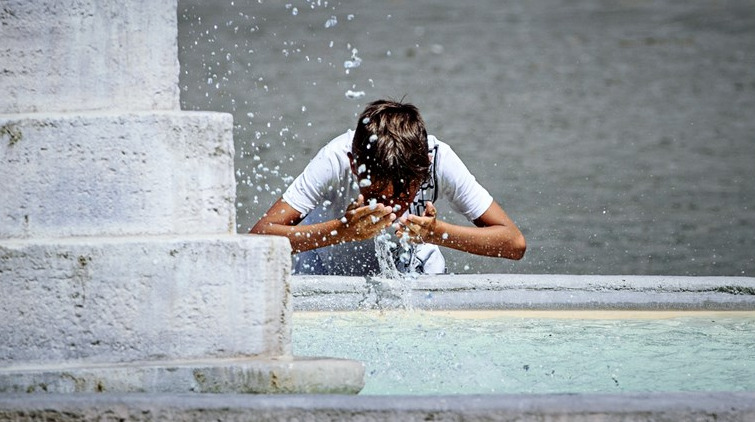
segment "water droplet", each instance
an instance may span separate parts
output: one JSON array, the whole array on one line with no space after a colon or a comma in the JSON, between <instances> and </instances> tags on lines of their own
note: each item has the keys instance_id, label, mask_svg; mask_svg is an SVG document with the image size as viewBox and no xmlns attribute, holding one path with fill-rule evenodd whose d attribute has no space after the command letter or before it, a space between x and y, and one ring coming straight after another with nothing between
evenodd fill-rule
<instances>
[{"instance_id":1,"label":"water droplet","mask_svg":"<svg viewBox=\"0 0 755 422\"><path fill-rule=\"evenodd\" d=\"M325 22L324 27L326 28L330 28L336 26L338 22L337 23L337 18L336 16L332 16Z\"/></svg>"},{"instance_id":2,"label":"water droplet","mask_svg":"<svg viewBox=\"0 0 755 422\"><path fill-rule=\"evenodd\" d=\"M363 91L357 91L347 90L345 94L346 97L352 99L357 99L365 96L367 94Z\"/></svg>"}]
</instances>

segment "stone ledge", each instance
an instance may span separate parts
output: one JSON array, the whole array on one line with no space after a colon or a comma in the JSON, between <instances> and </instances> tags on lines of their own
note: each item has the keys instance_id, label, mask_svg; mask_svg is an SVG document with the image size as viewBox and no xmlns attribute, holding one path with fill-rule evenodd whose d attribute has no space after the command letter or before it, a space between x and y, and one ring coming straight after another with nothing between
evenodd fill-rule
<instances>
[{"instance_id":1,"label":"stone ledge","mask_svg":"<svg viewBox=\"0 0 755 422\"><path fill-rule=\"evenodd\" d=\"M477 275L429 275L403 280L393 280L377 278L327 276L292 276L292 293L294 297L294 309L307 311L411 308L435 310L474 309L609 309L646 310L755 310L755 278L745 277L626 276L622 275L608 276L554 275L481 274Z\"/></svg>"},{"instance_id":2,"label":"stone ledge","mask_svg":"<svg viewBox=\"0 0 755 422\"><path fill-rule=\"evenodd\" d=\"M326 358L275 358L251 357L247 358L138 362L105 365L42 365L26 367L0 369L0 393L95 393L110 392L127 393L136 392L159 393L229 393L262 394L300 393L305 394L356 394L364 387L364 365L356 361Z\"/></svg>"},{"instance_id":3,"label":"stone ledge","mask_svg":"<svg viewBox=\"0 0 755 422\"><path fill-rule=\"evenodd\" d=\"M108 419L130 421L172 420L176 421L259 420L271 421L300 420L328 421L333 420L390 421L399 420L453 420L476 421L507 420L578 421L603 421L608 422L714 420L720 422L742 422L755 420L755 392L744 392L692 393L631 393L616 395L604 394L520 395L394 396L282 395L258 396L217 394L203 395L135 394L22 395L14 394L0 396L0 419L11 421L45 420L72 421Z\"/></svg>"}]
</instances>

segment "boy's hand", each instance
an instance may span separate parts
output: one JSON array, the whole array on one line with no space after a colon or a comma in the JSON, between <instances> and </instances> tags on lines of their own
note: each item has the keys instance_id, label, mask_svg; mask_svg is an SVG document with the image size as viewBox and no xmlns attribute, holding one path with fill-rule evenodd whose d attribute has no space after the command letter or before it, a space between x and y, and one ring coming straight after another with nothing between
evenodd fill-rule
<instances>
[{"instance_id":1,"label":"boy's hand","mask_svg":"<svg viewBox=\"0 0 755 422\"><path fill-rule=\"evenodd\" d=\"M437 211L432 202L428 201L422 217L410 214L400 219L400 223L396 228L396 237L402 238L405 234L409 236L409 240L413 243L420 244L430 240L434 236L437 221L436 217Z\"/></svg>"},{"instance_id":2,"label":"boy's hand","mask_svg":"<svg viewBox=\"0 0 755 422\"><path fill-rule=\"evenodd\" d=\"M364 196L360 194L355 202L349 206L345 215L341 220L343 224L343 231L348 240L353 241L364 240L372 238L376 236L384 229L392 224L396 217L391 208L381 204L367 205L364 204Z\"/></svg>"}]
</instances>

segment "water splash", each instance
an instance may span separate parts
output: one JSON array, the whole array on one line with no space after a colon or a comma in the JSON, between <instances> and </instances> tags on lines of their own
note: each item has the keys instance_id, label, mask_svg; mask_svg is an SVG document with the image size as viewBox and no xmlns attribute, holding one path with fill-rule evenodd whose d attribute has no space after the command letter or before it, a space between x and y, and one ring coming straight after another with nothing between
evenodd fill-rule
<instances>
[{"instance_id":1,"label":"water splash","mask_svg":"<svg viewBox=\"0 0 755 422\"><path fill-rule=\"evenodd\" d=\"M368 283L378 284L383 296L387 293L391 296L397 298L400 302L403 309L412 310L412 282L417 276L416 272L403 273L397 266L395 249L400 248L404 252L400 255L399 264L403 267L407 266L402 262L408 246L410 247L405 239L399 239L399 244L393 241L392 236L384 230L380 235L374 238L376 255L377 255L380 271L378 275L369 279Z\"/></svg>"},{"instance_id":2,"label":"water splash","mask_svg":"<svg viewBox=\"0 0 755 422\"><path fill-rule=\"evenodd\" d=\"M380 269L379 275L380 277L394 280L399 280L403 278L401 273L395 265L393 250L397 247L396 243L392 241L392 236L384 230L375 239L374 237L375 249Z\"/></svg>"}]
</instances>

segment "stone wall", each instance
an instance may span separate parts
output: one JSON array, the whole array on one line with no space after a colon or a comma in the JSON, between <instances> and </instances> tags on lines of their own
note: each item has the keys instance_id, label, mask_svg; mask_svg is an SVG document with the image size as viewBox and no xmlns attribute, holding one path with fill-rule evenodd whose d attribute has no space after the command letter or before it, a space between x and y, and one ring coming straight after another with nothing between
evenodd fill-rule
<instances>
[{"instance_id":1,"label":"stone wall","mask_svg":"<svg viewBox=\"0 0 755 422\"><path fill-rule=\"evenodd\" d=\"M118 109L123 110L171 110L179 108L176 5L173 1L156 1L105 2L94 0L75 1L71 0L5 0L0 11L2 42L0 49L0 61L2 68L0 82L0 113L51 112Z\"/></svg>"}]
</instances>

